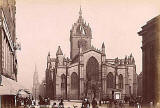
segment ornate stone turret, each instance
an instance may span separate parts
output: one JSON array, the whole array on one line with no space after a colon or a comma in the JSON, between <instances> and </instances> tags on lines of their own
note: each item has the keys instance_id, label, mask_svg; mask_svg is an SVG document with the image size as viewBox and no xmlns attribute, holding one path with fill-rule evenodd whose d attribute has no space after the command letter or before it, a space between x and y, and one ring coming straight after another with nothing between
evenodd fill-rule
<instances>
[{"instance_id":1,"label":"ornate stone turret","mask_svg":"<svg viewBox=\"0 0 160 108\"><path fill-rule=\"evenodd\" d=\"M47 61L48 63L50 60L50 52L48 52Z\"/></svg>"},{"instance_id":2,"label":"ornate stone turret","mask_svg":"<svg viewBox=\"0 0 160 108\"><path fill-rule=\"evenodd\" d=\"M105 54L105 46L103 41L102 48L102 53Z\"/></svg>"},{"instance_id":3,"label":"ornate stone turret","mask_svg":"<svg viewBox=\"0 0 160 108\"><path fill-rule=\"evenodd\" d=\"M128 58L128 64L132 64L133 57L132 54L132 52Z\"/></svg>"},{"instance_id":4,"label":"ornate stone turret","mask_svg":"<svg viewBox=\"0 0 160 108\"><path fill-rule=\"evenodd\" d=\"M126 65L128 63L127 56L125 56L124 63Z\"/></svg>"},{"instance_id":5,"label":"ornate stone turret","mask_svg":"<svg viewBox=\"0 0 160 108\"><path fill-rule=\"evenodd\" d=\"M58 49L56 53L56 56L61 55L63 55L62 51L59 45L58 48Z\"/></svg>"},{"instance_id":6,"label":"ornate stone turret","mask_svg":"<svg viewBox=\"0 0 160 108\"><path fill-rule=\"evenodd\" d=\"M132 63L133 64L135 64L135 60L133 56Z\"/></svg>"},{"instance_id":7,"label":"ornate stone turret","mask_svg":"<svg viewBox=\"0 0 160 108\"><path fill-rule=\"evenodd\" d=\"M58 46L58 49L56 53L56 56L58 60L58 65L63 65L63 57L64 59L62 51L60 46Z\"/></svg>"},{"instance_id":8,"label":"ornate stone turret","mask_svg":"<svg viewBox=\"0 0 160 108\"><path fill-rule=\"evenodd\" d=\"M115 64L119 64L118 58L119 57L115 58Z\"/></svg>"},{"instance_id":9,"label":"ornate stone turret","mask_svg":"<svg viewBox=\"0 0 160 108\"><path fill-rule=\"evenodd\" d=\"M50 52L48 52L47 61L47 68L49 68L50 58Z\"/></svg>"},{"instance_id":10,"label":"ornate stone turret","mask_svg":"<svg viewBox=\"0 0 160 108\"><path fill-rule=\"evenodd\" d=\"M105 63L106 58L105 51L105 46L103 41L102 48L102 63Z\"/></svg>"}]
</instances>

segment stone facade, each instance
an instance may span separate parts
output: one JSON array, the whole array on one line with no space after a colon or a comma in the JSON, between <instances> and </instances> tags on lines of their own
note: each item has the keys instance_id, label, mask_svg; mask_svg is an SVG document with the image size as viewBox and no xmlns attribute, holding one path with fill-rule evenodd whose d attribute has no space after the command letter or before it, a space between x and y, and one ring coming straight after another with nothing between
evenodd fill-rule
<instances>
[{"instance_id":1,"label":"stone facade","mask_svg":"<svg viewBox=\"0 0 160 108\"><path fill-rule=\"evenodd\" d=\"M143 97L146 102L153 101L158 101L160 98L159 99L160 93L158 92L160 89L157 87L160 87L159 84L159 75L160 71L159 67L160 61L159 54L160 56L160 33L159 35L160 27L159 28L160 20L160 16L157 16L149 21L143 26L141 31L137 33L141 36L142 36L142 70L143 77L142 78L143 89L142 94Z\"/></svg>"},{"instance_id":2,"label":"stone facade","mask_svg":"<svg viewBox=\"0 0 160 108\"><path fill-rule=\"evenodd\" d=\"M0 74L5 76L5 77L13 79L13 80L17 80L17 65L16 48L15 46L16 42L16 28L15 15L16 13L15 0L0 0Z\"/></svg>"},{"instance_id":3,"label":"stone facade","mask_svg":"<svg viewBox=\"0 0 160 108\"><path fill-rule=\"evenodd\" d=\"M103 42L101 49L98 49L92 46L91 43L92 35L90 26L86 23L82 17L82 13L81 9L80 9L78 21L74 23L70 31L70 41L71 45L70 60L69 58L65 58L62 51L60 46L59 46L56 54L56 58L52 58L49 52L47 58L46 81L46 90L47 96L53 99L61 97L65 99L80 99L84 97L93 98L94 96L98 99L101 99L106 97L107 96L111 97L109 98L114 98L114 93L119 91L121 95L121 99L123 99L125 95L126 96L136 96L137 94L137 78L135 61L133 56L132 55L124 57L124 59L119 59L118 57L114 59L107 59L106 56L105 49L105 45Z\"/></svg>"}]
</instances>

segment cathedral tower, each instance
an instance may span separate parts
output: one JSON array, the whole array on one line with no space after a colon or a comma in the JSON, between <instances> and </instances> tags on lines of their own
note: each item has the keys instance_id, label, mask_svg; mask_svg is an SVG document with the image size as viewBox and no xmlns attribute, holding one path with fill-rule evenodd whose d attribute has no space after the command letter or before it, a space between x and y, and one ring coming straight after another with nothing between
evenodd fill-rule
<instances>
[{"instance_id":1,"label":"cathedral tower","mask_svg":"<svg viewBox=\"0 0 160 108\"><path fill-rule=\"evenodd\" d=\"M92 36L91 29L88 23L87 25L86 22L85 23L82 17L82 11L80 6L79 17L77 22L73 24L72 29L70 31L70 50L71 48L70 57L71 59L75 59L74 58L78 53L79 55L79 50L80 46L82 47L83 51L89 49L91 46L91 42Z\"/></svg>"}]
</instances>

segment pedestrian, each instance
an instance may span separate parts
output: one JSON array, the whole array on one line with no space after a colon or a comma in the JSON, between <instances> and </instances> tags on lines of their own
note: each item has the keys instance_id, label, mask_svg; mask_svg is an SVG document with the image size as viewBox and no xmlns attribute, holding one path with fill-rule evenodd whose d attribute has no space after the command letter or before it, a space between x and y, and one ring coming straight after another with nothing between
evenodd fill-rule
<instances>
[{"instance_id":1,"label":"pedestrian","mask_svg":"<svg viewBox=\"0 0 160 108\"><path fill-rule=\"evenodd\" d=\"M114 104L115 104L115 108L120 108L118 107L118 103L115 99Z\"/></svg>"},{"instance_id":2,"label":"pedestrian","mask_svg":"<svg viewBox=\"0 0 160 108\"><path fill-rule=\"evenodd\" d=\"M50 105L50 98L47 99L47 104Z\"/></svg>"},{"instance_id":3,"label":"pedestrian","mask_svg":"<svg viewBox=\"0 0 160 108\"><path fill-rule=\"evenodd\" d=\"M101 106L101 98L99 101L99 106Z\"/></svg>"},{"instance_id":4,"label":"pedestrian","mask_svg":"<svg viewBox=\"0 0 160 108\"><path fill-rule=\"evenodd\" d=\"M85 98L82 102L82 104L81 108L85 108L85 103L86 105Z\"/></svg>"},{"instance_id":5,"label":"pedestrian","mask_svg":"<svg viewBox=\"0 0 160 108\"><path fill-rule=\"evenodd\" d=\"M64 108L63 100L62 98L59 104L59 108Z\"/></svg>"},{"instance_id":6,"label":"pedestrian","mask_svg":"<svg viewBox=\"0 0 160 108\"><path fill-rule=\"evenodd\" d=\"M110 99L109 104L109 108L112 108L112 101Z\"/></svg>"},{"instance_id":7,"label":"pedestrian","mask_svg":"<svg viewBox=\"0 0 160 108\"><path fill-rule=\"evenodd\" d=\"M119 103L119 107L122 108L123 106L123 102L121 100Z\"/></svg>"},{"instance_id":8,"label":"pedestrian","mask_svg":"<svg viewBox=\"0 0 160 108\"><path fill-rule=\"evenodd\" d=\"M93 98L92 103L92 108L97 108L97 100L96 102L95 98Z\"/></svg>"},{"instance_id":9,"label":"pedestrian","mask_svg":"<svg viewBox=\"0 0 160 108\"><path fill-rule=\"evenodd\" d=\"M87 108L87 99L85 98L82 103L82 107L80 108Z\"/></svg>"},{"instance_id":10,"label":"pedestrian","mask_svg":"<svg viewBox=\"0 0 160 108\"><path fill-rule=\"evenodd\" d=\"M90 108L90 103L88 99L87 100L86 104L87 102L87 108Z\"/></svg>"},{"instance_id":11,"label":"pedestrian","mask_svg":"<svg viewBox=\"0 0 160 108\"><path fill-rule=\"evenodd\" d=\"M56 106L56 102L54 102L52 106L52 108L59 108Z\"/></svg>"}]
</instances>

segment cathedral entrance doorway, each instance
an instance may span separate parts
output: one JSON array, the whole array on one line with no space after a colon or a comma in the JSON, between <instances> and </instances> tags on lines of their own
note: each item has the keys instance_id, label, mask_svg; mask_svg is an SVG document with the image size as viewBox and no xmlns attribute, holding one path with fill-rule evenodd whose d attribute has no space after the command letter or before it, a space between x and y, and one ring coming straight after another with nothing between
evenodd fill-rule
<instances>
[{"instance_id":1,"label":"cathedral entrance doorway","mask_svg":"<svg viewBox=\"0 0 160 108\"><path fill-rule=\"evenodd\" d=\"M92 56L93 57L90 57L87 63L86 68L86 80L87 78L86 85L85 96L86 96L90 99L94 98L92 97L99 98L99 96L98 91L99 93L98 87L99 89L99 82L98 84L99 80L99 64L96 58Z\"/></svg>"}]
</instances>

